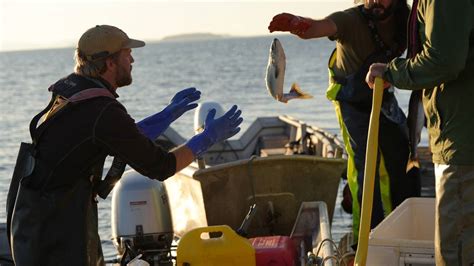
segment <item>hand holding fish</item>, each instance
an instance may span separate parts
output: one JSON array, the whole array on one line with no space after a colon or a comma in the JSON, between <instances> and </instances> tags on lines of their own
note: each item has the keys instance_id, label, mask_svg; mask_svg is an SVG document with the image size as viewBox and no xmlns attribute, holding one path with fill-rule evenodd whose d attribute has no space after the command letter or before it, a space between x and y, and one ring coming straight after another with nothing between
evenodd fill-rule
<instances>
[{"instance_id":1,"label":"hand holding fish","mask_svg":"<svg viewBox=\"0 0 474 266\"><path fill-rule=\"evenodd\" d=\"M375 63L370 66L370 67L368 72L366 76L366 81L369 86L369 87L373 89L375 85L375 78L378 77L383 78L383 75L387 69L388 65L384 63ZM390 87L392 85L388 82L384 80L384 87L385 89Z\"/></svg>"},{"instance_id":2,"label":"hand holding fish","mask_svg":"<svg viewBox=\"0 0 474 266\"><path fill-rule=\"evenodd\" d=\"M311 26L311 21L308 19L303 17L297 16L287 13L282 13L273 17L273 18L268 27L270 33L276 31L288 31L296 35L303 35Z\"/></svg>"}]
</instances>

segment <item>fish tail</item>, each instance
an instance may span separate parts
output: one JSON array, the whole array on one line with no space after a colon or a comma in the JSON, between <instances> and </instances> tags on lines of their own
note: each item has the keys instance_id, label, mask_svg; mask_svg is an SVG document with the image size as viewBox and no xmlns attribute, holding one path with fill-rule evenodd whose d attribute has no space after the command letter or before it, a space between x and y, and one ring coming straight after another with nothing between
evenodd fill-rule
<instances>
[{"instance_id":1,"label":"fish tail","mask_svg":"<svg viewBox=\"0 0 474 266\"><path fill-rule=\"evenodd\" d=\"M412 168L416 168L420 169L421 168L420 166L420 162L417 158L413 159L410 158L407 164L406 170L407 174Z\"/></svg>"},{"instance_id":2,"label":"fish tail","mask_svg":"<svg viewBox=\"0 0 474 266\"><path fill-rule=\"evenodd\" d=\"M304 99L313 98L313 96L309 94L302 91L300 87L297 83L293 83L290 90L290 94L291 94L293 93L297 95L297 98L302 98Z\"/></svg>"}]
</instances>

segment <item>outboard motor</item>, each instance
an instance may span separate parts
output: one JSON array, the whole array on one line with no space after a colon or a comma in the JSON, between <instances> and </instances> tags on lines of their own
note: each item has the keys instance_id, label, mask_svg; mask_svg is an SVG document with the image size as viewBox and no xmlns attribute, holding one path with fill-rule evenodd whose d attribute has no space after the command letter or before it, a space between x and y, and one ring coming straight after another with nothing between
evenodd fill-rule
<instances>
[{"instance_id":1,"label":"outboard motor","mask_svg":"<svg viewBox=\"0 0 474 266\"><path fill-rule=\"evenodd\" d=\"M125 265L135 258L141 255L140 260L144 260L151 265L173 265L173 258L171 253L174 234L170 208L164 183L146 177L133 170L129 170L123 174L119 182L115 185L112 197L112 222L112 239L114 244L118 251L121 265ZM208 113L211 109L216 109L216 118L222 116L224 112L221 106L215 102L205 102L199 104L196 110L194 120L194 127L195 133L199 133L203 130L205 121ZM201 160L202 165L204 165L202 158Z\"/></svg>"},{"instance_id":2,"label":"outboard motor","mask_svg":"<svg viewBox=\"0 0 474 266\"><path fill-rule=\"evenodd\" d=\"M199 103L195 111L194 116L194 131L196 134L201 132L203 131L205 122L208 114L210 110L215 109L216 109L216 113L215 118L217 118L223 115L224 115L224 111L220 104L216 102L208 101L209 102L205 102Z\"/></svg>"},{"instance_id":3,"label":"outboard motor","mask_svg":"<svg viewBox=\"0 0 474 266\"><path fill-rule=\"evenodd\" d=\"M201 133L204 129L206 119L208 114L210 110L215 109L216 109L216 111L215 118L222 117L220 116L224 115L224 111L220 104L216 102L208 101L210 102L203 102L198 104L198 106L195 111L194 116L194 133L197 134ZM198 166L201 170L205 168L205 162L204 157L200 156L197 158Z\"/></svg>"},{"instance_id":4,"label":"outboard motor","mask_svg":"<svg viewBox=\"0 0 474 266\"><path fill-rule=\"evenodd\" d=\"M173 237L173 226L167 194L163 183L159 181L150 179L133 170L129 170L124 174L119 182L115 186L112 198L112 239L121 259L121 265L125 265L137 256L141 254L141 260L145 260L151 265L172 265L171 248Z\"/></svg>"}]
</instances>

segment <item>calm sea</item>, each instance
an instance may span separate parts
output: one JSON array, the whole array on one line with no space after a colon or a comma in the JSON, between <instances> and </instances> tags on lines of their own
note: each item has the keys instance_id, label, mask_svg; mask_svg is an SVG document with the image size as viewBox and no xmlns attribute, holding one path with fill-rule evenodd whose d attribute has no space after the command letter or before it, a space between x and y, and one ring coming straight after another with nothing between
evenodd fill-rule
<instances>
[{"instance_id":1,"label":"calm sea","mask_svg":"<svg viewBox=\"0 0 474 266\"><path fill-rule=\"evenodd\" d=\"M178 90L193 86L202 90L202 101L217 101L226 109L236 103L243 111L243 132L258 116L273 116L287 114L311 124L328 130L333 133L338 133L338 126L332 104L324 97L327 84L327 60L335 44L326 39L304 41L292 36L278 36L285 50L287 60L285 82L285 87L289 89L292 82L299 83L303 91L310 93L315 97L309 100L295 100L285 104L275 101L266 91L264 79L270 45L274 36L219 39L202 41L149 43L146 47L132 50L135 61L133 69L133 84L118 90L120 96L119 100L125 105L132 117L139 119L161 110ZM29 141L28 125L32 116L44 108L50 98L47 88L58 79L69 74L73 68L73 48L0 53L0 206L0 222L6 222L5 201L20 141ZM111 242L110 215L110 198L99 203L100 231L104 252L107 258L112 258L116 251ZM350 216L343 213L339 205L341 198L339 195L332 229L333 237L337 242L342 235L350 230L351 222ZM193 135L193 115L190 111L171 126L186 138ZM397 95L401 106L406 111L409 96L408 92L398 91Z\"/></svg>"}]
</instances>

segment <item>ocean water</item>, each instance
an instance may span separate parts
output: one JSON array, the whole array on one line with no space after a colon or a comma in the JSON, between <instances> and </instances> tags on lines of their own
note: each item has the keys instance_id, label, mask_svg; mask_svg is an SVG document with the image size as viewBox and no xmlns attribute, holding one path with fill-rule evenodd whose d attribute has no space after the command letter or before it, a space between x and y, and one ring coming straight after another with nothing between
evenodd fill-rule
<instances>
[{"instance_id":1,"label":"ocean water","mask_svg":"<svg viewBox=\"0 0 474 266\"><path fill-rule=\"evenodd\" d=\"M201 101L217 101L226 109L236 103L242 110L244 119L241 134L258 116L273 116L286 114L334 133L339 133L336 117L331 103L324 97L327 84L327 60L335 44L327 39L309 40L305 41L289 35L269 35L262 37L217 39L213 40L185 42L167 42L149 43L146 47L132 50L135 61L133 68L133 85L118 89L119 100L125 105L132 117L138 120L163 109L177 90L193 86L202 91ZM30 140L28 129L30 119L45 107L51 96L47 88L58 79L72 73L74 48L57 49L0 53L0 222L6 222L5 202L20 142ZM302 90L313 95L314 99L304 100L295 100L285 104L275 101L266 90L264 79L270 45L274 37L279 37L285 50L287 60L285 80L285 88L290 88L292 82L297 82ZM111 241L110 216L110 198L99 202L99 228L104 254L111 259L116 253ZM343 212L339 205L341 199L339 195L332 226L333 237L337 242L343 234L350 231L351 217ZM185 137L193 136L193 112L188 112L171 126ZM396 91L401 106L406 111L409 96L408 92Z\"/></svg>"}]
</instances>

